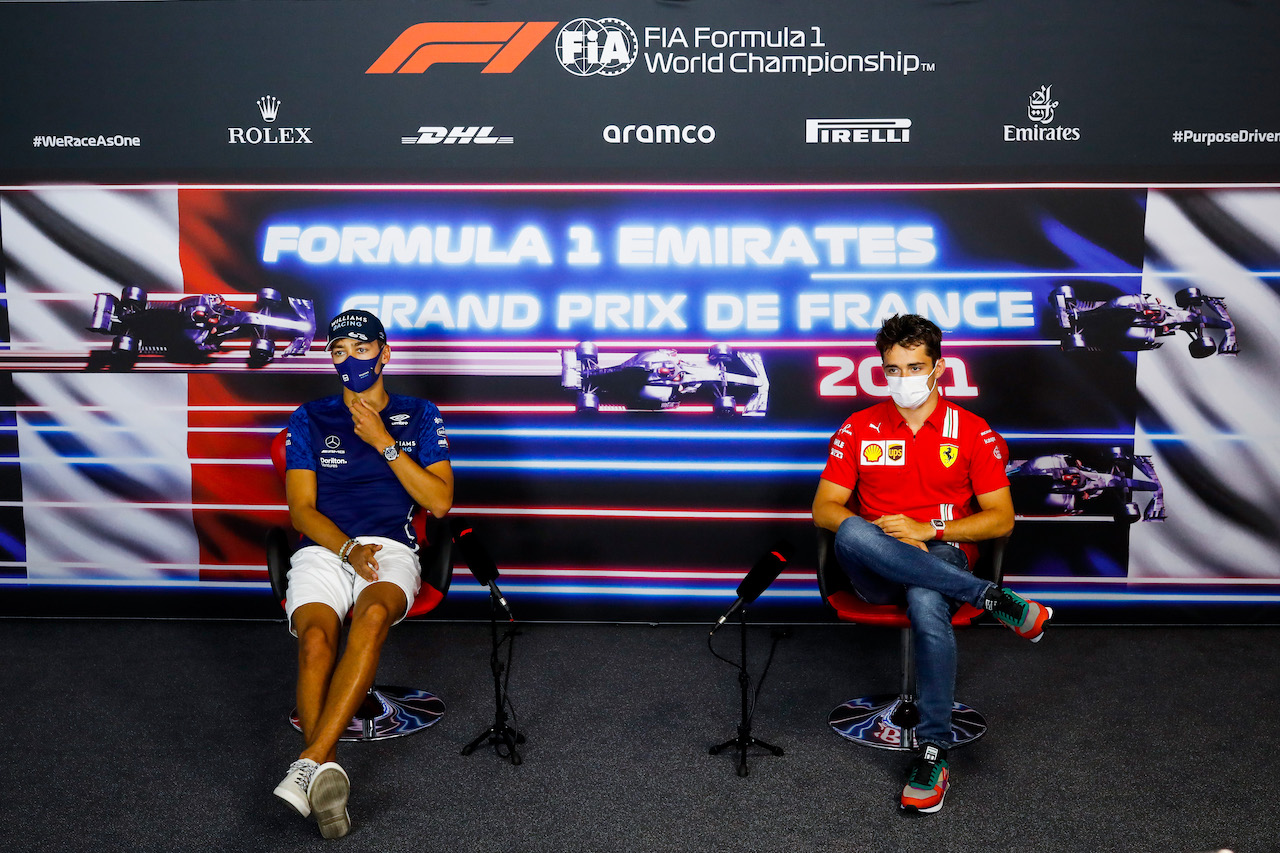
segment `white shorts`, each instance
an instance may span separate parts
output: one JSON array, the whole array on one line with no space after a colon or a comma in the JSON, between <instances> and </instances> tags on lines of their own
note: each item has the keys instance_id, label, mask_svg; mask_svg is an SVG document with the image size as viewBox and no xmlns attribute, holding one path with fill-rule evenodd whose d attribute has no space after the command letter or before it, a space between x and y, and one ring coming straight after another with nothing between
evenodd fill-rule
<instances>
[{"instance_id":1,"label":"white shorts","mask_svg":"<svg viewBox=\"0 0 1280 853\"><path fill-rule=\"evenodd\" d=\"M356 574L350 565L342 562L336 553L317 545L301 548L293 554L288 572L285 608L290 632L296 635L292 620L294 611L305 604L322 603L332 608L343 622L363 591L374 583L390 582L400 587L405 593L407 606L411 606L421 585L421 571L417 554L403 543L388 538L368 536L356 538L360 544L379 544L383 547L374 555L378 565L378 581L370 582ZM400 613L393 624L402 620L406 613Z\"/></svg>"}]
</instances>

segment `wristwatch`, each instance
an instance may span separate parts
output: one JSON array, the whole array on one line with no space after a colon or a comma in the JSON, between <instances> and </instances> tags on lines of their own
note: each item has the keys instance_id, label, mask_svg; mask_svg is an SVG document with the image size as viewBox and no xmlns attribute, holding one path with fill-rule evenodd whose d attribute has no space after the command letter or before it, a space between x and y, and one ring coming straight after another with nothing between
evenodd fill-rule
<instances>
[{"instance_id":1,"label":"wristwatch","mask_svg":"<svg viewBox=\"0 0 1280 853\"><path fill-rule=\"evenodd\" d=\"M935 531L934 538L936 540L942 540L946 526L945 521L940 519L932 519L930 522Z\"/></svg>"},{"instance_id":2,"label":"wristwatch","mask_svg":"<svg viewBox=\"0 0 1280 853\"><path fill-rule=\"evenodd\" d=\"M394 462L399 457L400 453L397 444L393 443L382 451L382 454L388 462Z\"/></svg>"}]
</instances>

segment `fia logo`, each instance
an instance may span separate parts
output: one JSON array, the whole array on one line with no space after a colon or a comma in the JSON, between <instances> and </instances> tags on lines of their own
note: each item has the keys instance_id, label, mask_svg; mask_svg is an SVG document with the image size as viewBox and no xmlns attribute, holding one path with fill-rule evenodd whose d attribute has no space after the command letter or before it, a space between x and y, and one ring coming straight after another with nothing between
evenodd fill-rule
<instances>
[{"instance_id":1,"label":"fia logo","mask_svg":"<svg viewBox=\"0 0 1280 853\"><path fill-rule=\"evenodd\" d=\"M561 29L556 40L556 54L562 66L576 76L615 76L624 72L632 66L639 54L638 40L632 28L622 20L610 17L597 20L586 18L573 19Z\"/></svg>"}]
</instances>

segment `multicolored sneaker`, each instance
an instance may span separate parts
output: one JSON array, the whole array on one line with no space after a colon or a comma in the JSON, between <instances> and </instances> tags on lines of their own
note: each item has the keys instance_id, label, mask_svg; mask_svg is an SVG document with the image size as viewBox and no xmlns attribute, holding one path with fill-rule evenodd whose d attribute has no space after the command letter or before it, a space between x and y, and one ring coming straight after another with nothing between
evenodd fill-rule
<instances>
[{"instance_id":1,"label":"multicolored sneaker","mask_svg":"<svg viewBox=\"0 0 1280 853\"><path fill-rule=\"evenodd\" d=\"M350 786L349 779L345 771L335 762L327 762L318 767L311 783L309 795L311 808L315 815L322 836L327 839L339 838L346 835L350 829L350 819L347 808Z\"/></svg>"},{"instance_id":2,"label":"multicolored sneaker","mask_svg":"<svg viewBox=\"0 0 1280 853\"><path fill-rule=\"evenodd\" d=\"M985 609L1019 635L1034 643L1039 641L1053 614L1052 608L1021 597L1007 588L992 587L985 600Z\"/></svg>"},{"instance_id":3,"label":"multicolored sneaker","mask_svg":"<svg viewBox=\"0 0 1280 853\"><path fill-rule=\"evenodd\" d=\"M318 766L315 761L308 759L298 759L292 763L286 776L273 791L274 795L282 799L303 817L308 817L312 810L309 799L309 791L311 783Z\"/></svg>"},{"instance_id":4,"label":"multicolored sneaker","mask_svg":"<svg viewBox=\"0 0 1280 853\"><path fill-rule=\"evenodd\" d=\"M912 762L908 770L906 783L902 792L900 806L902 810L910 812L935 813L942 808L949 782L949 773L946 750L932 743L926 743L920 753Z\"/></svg>"}]
</instances>

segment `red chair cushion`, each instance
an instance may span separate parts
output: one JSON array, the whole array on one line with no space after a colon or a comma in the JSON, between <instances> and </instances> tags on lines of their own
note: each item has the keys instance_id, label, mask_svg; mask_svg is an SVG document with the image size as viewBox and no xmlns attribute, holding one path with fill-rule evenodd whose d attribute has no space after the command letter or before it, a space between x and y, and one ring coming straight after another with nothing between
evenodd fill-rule
<instances>
[{"instance_id":1,"label":"red chair cushion","mask_svg":"<svg viewBox=\"0 0 1280 853\"><path fill-rule=\"evenodd\" d=\"M271 443L270 454L272 462L279 477L283 481L285 477L286 467L286 443L288 435L288 429L286 428L275 435Z\"/></svg>"},{"instance_id":2,"label":"red chair cushion","mask_svg":"<svg viewBox=\"0 0 1280 853\"><path fill-rule=\"evenodd\" d=\"M910 627L910 623L905 605L880 605L867 603L852 592L838 591L829 596L827 600L835 611L840 620L860 624L902 628ZM965 602L954 614L951 621L953 625L962 626L973 625L985 612Z\"/></svg>"},{"instance_id":3,"label":"red chair cushion","mask_svg":"<svg viewBox=\"0 0 1280 853\"><path fill-rule=\"evenodd\" d=\"M410 605L405 618L422 615L429 612L442 602L444 597L442 593L430 585L424 582L414 600Z\"/></svg>"}]
</instances>

